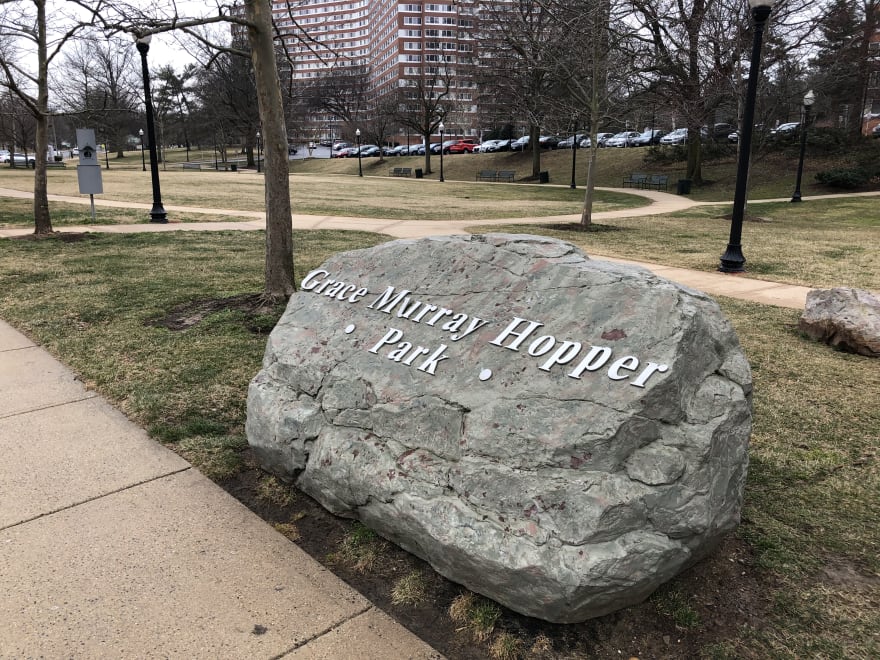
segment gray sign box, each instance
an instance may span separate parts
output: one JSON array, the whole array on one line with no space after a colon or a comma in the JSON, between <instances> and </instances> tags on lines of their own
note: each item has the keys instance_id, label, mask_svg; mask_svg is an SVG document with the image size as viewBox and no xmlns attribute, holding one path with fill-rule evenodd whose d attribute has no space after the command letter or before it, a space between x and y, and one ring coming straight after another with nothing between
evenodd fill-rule
<instances>
[{"instance_id":1,"label":"gray sign box","mask_svg":"<svg viewBox=\"0 0 880 660\"><path fill-rule=\"evenodd\" d=\"M100 165L97 159L97 149L94 129L77 129L77 143L79 150L79 162L77 169L79 188L80 194L102 194L103 190Z\"/></svg>"},{"instance_id":2,"label":"gray sign box","mask_svg":"<svg viewBox=\"0 0 880 660\"><path fill-rule=\"evenodd\" d=\"M101 169L99 165L77 165L77 171L80 194L103 194L103 189L102 184Z\"/></svg>"}]
</instances>

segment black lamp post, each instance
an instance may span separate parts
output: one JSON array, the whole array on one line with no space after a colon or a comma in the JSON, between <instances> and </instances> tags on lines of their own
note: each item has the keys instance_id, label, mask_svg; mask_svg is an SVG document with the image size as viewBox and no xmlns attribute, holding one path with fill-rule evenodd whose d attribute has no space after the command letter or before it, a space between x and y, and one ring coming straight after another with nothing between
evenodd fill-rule
<instances>
[{"instance_id":1,"label":"black lamp post","mask_svg":"<svg viewBox=\"0 0 880 660\"><path fill-rule=\"evenodd\" d=\"M444 175L443 153L444 149L443 147L445 127L441 119L441 121L438 126L440 137L440 171L439 182L445 182Z\"/></svg>"},{"instance_id":2,"label":"black lamp post","mask_svg":"<svg viewBox=\"0 0 880 660\"><path fill-rule=\"evenodd\" d=\"M261 174L261 134L259 130L257 130L256 135L257 146L258 150L257 159L257 172Z\"/></svg>"},{"instance_id":3,"label":"black lamp post","mask_svg":"<svg viewBox=\"0 0 880 660\"><path fill-rule=\"evenodd\" d=\"M576 169L576 151L578 147L577 130L577 116L574 114L573 121L572 150L571 182L569 187L572 189L576 189L575 171Z\"/></svg>"},{"instance_id":4,"label":"black lamp post","mask_svg":"<svg viewBox=\"0 0 880 660\"><path fill-rule=\"evenodd\" d=\"M140 144L141 148L142 156L142 171L146 172L145 160L144 147L144 143L143 139L144 133L143 129L139 129Z\"/></svg>"},{"instance_id":5,"label":"black lamp post","mask_svg":"<svg viewBox=\"0 0 880 660\"><path fill-rule=\"evenodd\" d=\"M156 138L153 109L151 98L149 73L147 61L147 55L152 35L136 38L136 46L141 56L144 87L147 128L147 134L150 148L151 162L151 174L153 198L153 205L150 212L151 222L158 223L167 223L167 214L162 204L158 171L158 158L156 150Z\"/></svg>"},{"instance_id":6,"label":"black lamp post","mask_svg":"<svg viewBox=\"0 0 880 660\"><path fill-rule=\"evenodd\" d=\"M729 241L725 252L720 259L719 271L729 273L740 273L745 271L744 265L746 260L742 252L741 238L746 202L751 143L754 124L754 114L759 73L763 31L772 9L773 0L748 0L754 25L754 32L746 95L742 121L742 135L740 136L737 175Z\"/></svg>"},{"instance_id":7,"label":"black lamp post","mask_svg":"<svg viewBox=\"0 0 880 660\"><path fill-rule=\"evenodd\" d=\"M360 139L361 133L360 129L356 129L355 136L356 136L357 150L358 164L359 176L363 178L360 144Z\"/></svg>"},{"instance_id":8,"label":"black lamp post","mask_svg":"<svg viewBox=\"0 0 880 660\"><path fill-rule=\"evenodd\" d=\"M815 101L815 95L810 89L803 98L803 119L801 128L799 161L798 165L796 181L796 187L792 197L791 202L801 202L801 184L802 178L806 144L807 132L810 120L810 113L811 107Z\"/></svg>"}]
</instances>

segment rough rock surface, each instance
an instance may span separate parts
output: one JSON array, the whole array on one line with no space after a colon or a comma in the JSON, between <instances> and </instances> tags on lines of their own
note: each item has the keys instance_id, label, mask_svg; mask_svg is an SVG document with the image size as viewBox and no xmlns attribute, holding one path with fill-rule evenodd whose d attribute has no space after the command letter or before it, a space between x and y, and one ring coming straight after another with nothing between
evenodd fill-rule
<instances>
[{"instance_id":1,"label":"rough rock surface","mask_svg":"<svg viewBox=\"0 0 880 660\"><path fill-rule=\"evenodd\" d=\"M799 329L813 339L847 351L870 357L880 357L880 297L864 290L848 288L834 288L825 290L813 290L808 293L805 310L799 321Z\"/></svg>"},{"instance_id":2,"label":"rough rock surface","mask_svg":"<svg viewBox=\"0 0 880 660\"><path fill-rule=\"evenodd\" d=\"M542 237L494 234L393 241L375 248L336 255L306 277L268 341L263 367L249 388L247 431L253 450L267 469L293 482L336 514L354 517L432 564L440 573L519 612L555 622L578 622L641 601L662 583L706 554L739 521L751 423L751 373L732 329L712 299L637 268L592 260L568 243Z\"/></svg>"}]
</instances>

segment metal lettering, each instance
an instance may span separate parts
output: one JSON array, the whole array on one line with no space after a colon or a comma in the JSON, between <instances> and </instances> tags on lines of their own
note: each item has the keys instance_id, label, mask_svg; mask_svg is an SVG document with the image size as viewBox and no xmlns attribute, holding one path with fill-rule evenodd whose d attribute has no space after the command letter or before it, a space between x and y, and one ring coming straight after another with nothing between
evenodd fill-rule
<instances>
[{"instance_id":1,"label":"metal lettering","mask_svg":"<svg viewBox=\"0 0 880 660\"><path fill-rule=\"evenodd\" d=\"M567 374L570 377L578 379L584 371L595 371L602 367L612 355L612 349L607 347L597 346L592 346L590 351L578 365L571 372Z\"/></svg>"},{"instance_id":2,"label":"metal lettering","mask_svg":"<svg viewBox=\"0 0 880 660\"><path fill-rule=\"evenodd\" d=\"M403 332L400 329L390 328L389 329L385 336L368 351L375 354L376 354L381 346L395 343L403 336Z\"/></svg>"},{"instance_id":3,"label":"metal lettering","mask_svg":"<svg viewBox=\"0 0 880 660\"><path fill-rule=\"evenodd\" d=\"M575 358L582 348L581 342L563 341L556 351L552 354L548 360L537 368L548 372L555 364L566 364Z\"/></svg>"},{"instance_id":4,"label":"metal lettering","mask_svg":"<svg viewBox=\"0 0 880 660\"><path fill-rule=\"evenodd\" d=\"M529 346L527 350L528 354L534 357L538 357L543 355L550 351L556 343L556 339L551 335L544 335L533 341Z\"/></svg>"},{"instance_id":5,"label":"metal lettering","mask_svg":"<svg viewBox=\"0 0 880 660\"><path fill-rule=\"evenodd\" d=\"M633 371L638 368L639 360L634 356L625 356L615 361L608 370L608 377L613 380L622 380L630 377L626 374L620 375L621 370Z\"/></svg>"},{"instance_id":6,"label":"metal lettering","mask_svg":"<svg viewBox=\"0 0 880 660\"><path fill-rule=\"evenodd\" d=\"M444 316L449 315L453 313L453 311L449 309L440 307L437 312L431 319L426 322L427 325L433 326L438 320Z\"/></svg>"},{"instance_id":7,"label":"metal lettering","mask_svg":"<svg viewBox=\"0 0 880 660\"><path fill-rule=\"evenodd\" d=\"M515 351L519 349L520 344L536 329L544 325L543 323L531 321L517 317L515 317L503 332L490 342L494 345L510 349ZM522 332L513 331L522 323L527 323L528 327ZM509 336L513 336L517 338L508 346L504 346L503 343Z\"/></svg>"},{"instance_id":8,"label":"metal lettering","mask_svg":"<svg viewBox=\"0 0 880 660\"><path fill-rule=\"evenodd\" d=\"M412 347L412 343L407 341L403 341L398 344L396 349L392 351L386 356L390 359L396 362L400 362L409 351Z\"/></svg>"},{"instance_id":9,"label":"metal lettering","mask_svg":"<svg viewBox=\"0 0 880 660\"><path fill-rule=\"evenodd\" d=\"M665 364L660 364L649 361L647 365L634 381L629 384L638 387L644 387L650 376L657 372L663 373L668 371L669 367Z\"/></svg>"},{"instance_id":10,"label":"metal lettering","mask_svg":"<svg viewBox=\"0 0 880 660\"><path fill-rule=\"evenodd\" d=\"M302 290L310 290L317 286L317 282L313 284L313 279L321 275L329 275L329 272L325 270L319 269L311 272L303 279L300 286Z\"/></svg>"},{"instance_id":11,"label":"metal lettering","mask_svg":"<svg viewBox=\"0 0 880 660\"><path fill-rule=\"evenodd\" d=\"M472 317L470 322L468 326L464 332L455 335L451 335L451 340L456 341L467 336L476 330L488 324L488 321L480 319L477 317Z\"/></svg>"},{"instance_id":12,"label":"metal lettering","mask_svg":"<svg viewBox=\"0 0 880 660\"><path fill-rule=\"evenodd\" d=\"M396 297L392 298L396 289L392 286L388 286L385 291L370 304L368 308L375 308L378 304L378 310L390 314L391 309L407 296L411 292L407 290L403 290L398 293Z\"/></svg>"},{"instance_id":13,"label":"metal lettering","mask_svg":"<svg viewBox=\"0 0 880 660\"><path fill-rule=\"evenodd\" d=\"M437 364L442 360L448 359L448 355L443 355L443 352L448 348L445 344L441 344L440 347L419 366L416 368L419 370L434 375Z\"/></svg>"},{"instance_id":14,"label":"metal lettering","mask_svg":"<svg viewBox=\"0 0 880 660\"><path fill-rule=\"evenodd\" d=\"M360 288L354 293L348 297L348 300L353 303L357 302L364 296L368 293L368 288Z\"/></svg>"}]
</instances>

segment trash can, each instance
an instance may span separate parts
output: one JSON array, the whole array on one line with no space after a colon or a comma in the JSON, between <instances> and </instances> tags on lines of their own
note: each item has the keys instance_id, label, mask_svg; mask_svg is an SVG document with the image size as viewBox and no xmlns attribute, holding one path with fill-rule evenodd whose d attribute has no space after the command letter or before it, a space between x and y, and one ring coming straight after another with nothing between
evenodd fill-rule
<instances>
[{"instance_id":1,"label":"trash can","mask_svg":"<svg viewBox=\"0 0 880 660\"><path fill-rule=\"evenodd\" d=\"M691 193L691 187L692 181L689 179L680 179L677 183L677 195L686 195Z\"/></svg>"},{"instance_id":2,"label":"trash can","mask_svg":"<svg viewBox=\"0 0 880 660\"><path fill-rule=\"evenodd\" d=\"M415 171L415 178L420 179L422 179L424 175L423 170L420 168L416 168Z\"/></svg>"},{"instance_id":3,"label":"trash can","mask_svg":"<svg viewBox=\"0 0 880 660\"><path fill-rule=\"evenodd\" d=\"M543 171L539 172L539 183L549 183L549 172L547 171Z\"/></svg>"},{"instance_id":4,"label":"trash can","mask_svg":"<svg viewBox=\"0 0 880 660\"><path fill-rule=\"evenodd\" d=\"M237 163L231 163L230 166L230 171L235 172L237 171Z\"/></svg>"}]
</instances>

